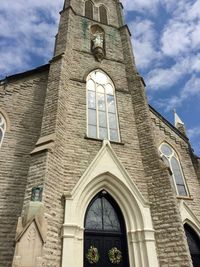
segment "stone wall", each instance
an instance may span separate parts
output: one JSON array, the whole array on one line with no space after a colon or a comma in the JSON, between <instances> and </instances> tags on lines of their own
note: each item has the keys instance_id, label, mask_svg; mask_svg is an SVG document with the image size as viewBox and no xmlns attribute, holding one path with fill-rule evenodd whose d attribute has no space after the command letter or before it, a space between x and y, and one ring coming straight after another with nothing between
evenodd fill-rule
<instances>
[{"instance_id":1,"label":"stone wall","mask_svg":"<svg viewBox=\"0 0 200 267\"><path fill-rule=\"evenodd\" d=\"M187 138L180 134L176 133L174 129L169 127L168 125L157 116L151 112L151 116L155 139L156 145L158 149L162 142L166 142L173 147L177 154L179 158L185 179L189 192L189 196L181 199L184 199L187 204L191 209L200 221L200 209L199 205L200 199L200 186L199 181L196 174L191 155L190 148ZM180 198L178 196L177 202Z\"/></svg>"},{"instance_id":2,"label":"stone wall","mask_svg":"<svg viewBox=\"0 0 200 267\"><path fill-rule=\"evenodd\" d=\"M33 149L37 141L40 134L41 125L47 81L48 67L47 70L19 78L15 77L6 80L0 87L0 106L7 115L10 121L10 130L6 132L5 137L0 152L0 236L0 266L11 266L12 257L14 252L14 242L17 222L18 218L21 214L24 197L25 188L27 183L27 175L31 158L30 153Z\"/></svg>"}]
</instances>

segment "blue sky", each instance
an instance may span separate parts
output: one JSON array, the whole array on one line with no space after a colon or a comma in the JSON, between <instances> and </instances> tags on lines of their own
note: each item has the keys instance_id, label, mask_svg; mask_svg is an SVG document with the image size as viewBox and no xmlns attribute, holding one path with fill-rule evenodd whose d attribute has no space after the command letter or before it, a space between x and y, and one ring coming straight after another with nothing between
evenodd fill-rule
<instances>
[{"instance_id":1,"label":"blue sky","mask_svg":"<svg viewBox=\"0 0 200 267\"><path fill-rule=\"evenodd\" d=\"M155 108L170 121L173 122L173 111L174 107L184 122L193 147L198 155L200 155L200 54L200 0L123 0L125 16L132 34L132 39L137 67L142 76L143 76L147 86L147 94L151 105ZM54 44L54 37L57 31L59 19L59 12L62 8L64 0L19 0L15 1L11 0L1 0L0 9L0 79L10 75L30 69L46 63L52 56Z\"/></svg>"}]
</instances>

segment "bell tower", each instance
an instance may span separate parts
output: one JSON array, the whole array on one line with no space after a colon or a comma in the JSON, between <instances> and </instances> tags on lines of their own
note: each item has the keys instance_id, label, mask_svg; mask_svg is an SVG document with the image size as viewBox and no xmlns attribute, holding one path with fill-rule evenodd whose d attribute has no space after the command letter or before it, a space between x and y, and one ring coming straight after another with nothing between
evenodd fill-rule
<instances>
[{"instance_id":1,"label":"bell tower","mask_svg":"<svg viewBox=\"0 0 200 267\"><path fill-rule=\"evenodd\" d=\"M113 210L120 210L118 218L124 218L123 229L124 241L128 251L126 266L121 263L120 267L134 266L145 267L157 267L161 264L173 262L174 266L184 263L191 267L188 249L185 242L183 228L171 184L171 178L167 167L161 162L155 145L148 105L145 93L145 84L136 69L128 26L124 24L122 4L117 0L66 0L61 15L58 33L56 37L54 55L50 62L45 103L40 136L31 155L31 162L28 175L23 211L18 223L15 254L13 262L13 266L87 267L84 245L84 217L90 203L95 203L94 198L104 191L107 195L104 200L108 199L113 206ZM163 223L162 216L167 216L166 201L173 214L168 220L168 225ZM26 247L38 248L30 260L26 255ZM101 248L105 256L112 248L108 247L109 239L105 251ZM163 182L162 194L158 190ZM168 235L163 243L162 238L166 235L166 229ZM84 195L88 187L92 189ZM170 251L169 256L162 251ZM176 251L170 250L176 245ZM98 247L97 243L90 245ZM28 253L33 250L29 248Z\"/></svg>"}]
</instances>

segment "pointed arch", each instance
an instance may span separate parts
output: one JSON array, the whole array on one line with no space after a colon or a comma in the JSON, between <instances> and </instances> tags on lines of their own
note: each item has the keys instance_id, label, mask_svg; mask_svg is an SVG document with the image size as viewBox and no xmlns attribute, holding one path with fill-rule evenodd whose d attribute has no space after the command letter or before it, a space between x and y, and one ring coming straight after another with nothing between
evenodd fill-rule
<instances>
[{"instance_id":1,"label":"pointed arch","mask_svg":"<svg viewBox=\"0 0 200 267\"><path fill-rule=\"evenodd\" d=\"M106 24L108 24L108 16L106 7L103 5L102 4L99 8L99 14L100 22Z\"/></svg>"},{"instance_id":2,"label":"pointed arch","mask_svg":"<svg viewBox=\"0 0 200 267\"><path fill-rule=\"evenodd\" d=\"M118 117L116 101L115 92L115 87L110 77L103 71L99 69L96 69L89 74L86 80L87 100L87 136L92 138L103 139L107 139L118 142L120 141L120 137Z\"/></svg>"},{"instance_id":3,"label":"pointed arch","mask_svg":"<svg viewBox=\"0 0 200 267\"><path fill-rule=\"evenodd\" d=\"M171 169L172 173L172 183L173 183L176 194L180 196L188 196L189 194L185 179L181 165L178 155L173 147L166 142L162 142L159 148L159 151L163 160L170 169Z\"/></svg>"},{"instance_id":4,"label":"pointed arch","mask_svg":"<svg viewBox=\"0 0 200 267\"><path fill-rule=\"evenodd\" d=\"M92 1L90 0L86 0L85 3L85 17L90 18L88 19L93 19L94 9L94 5Z\"/></svg>"},{"instance_id":5,"label":"pointed arch","mask_svg":"<svg viewBox=\"0 0 200 267\"><path fill-rule=\"evenodd\" d=\"M85 222L84 227L85 227L84 234L84 254L86 256L91 247L95 245L96 249L100 253L100 260L102 265L106 265L109 263L109 259L106 257L101 257L102 255L106 255L112 248L116 248L120 254L119 260L120 266L129 267L129 259L127 245L127 238L125 225L123 215L117 203L107 191L103 190L98 193L92 200L89 205L86 212L85 218ZM84 266L88 266L89 259L85 256L84 262Z\"/></svg>"},{"instance_id":6,"label":"pointed arch","mask_svg":"<svg viewBox=\"0 0 200 267\"><path fill-rule=\"evenodd\" d=\"M184 226L185 233L186 235L189 248L193 264L194 267L200 267L200 239L195 230L187 223L185 223Z\"/></svg>"},{"instance_id":7,"label":"pointed arch","mask_svg":"<svg viewBox=\"0 0 200 267\"><path fill-rule=\"evenodd\" d=\"M150 211L149 204L143 197L116 156L108 141L104 141L103 145L101 149L81 178L73 190L71 194L65 195L65 221L63 227L63 266L83 267L84 221L87 209L93 198L100 192L104 190L116 201L123 215L125 223L128 247L130 266L134 267L138 266L143 267L151 266L158 267L158 263L155 245L154 233ZM67 255L71 255L70 258L66 256L65 251L68 251Z\"/></svg>"}]
</instances>

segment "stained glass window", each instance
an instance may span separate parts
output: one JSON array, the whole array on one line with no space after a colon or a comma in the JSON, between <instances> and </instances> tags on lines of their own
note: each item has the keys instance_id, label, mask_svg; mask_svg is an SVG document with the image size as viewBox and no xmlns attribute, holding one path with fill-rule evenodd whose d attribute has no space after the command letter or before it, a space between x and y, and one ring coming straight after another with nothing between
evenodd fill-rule
<instances>
[{"instance_id":1,"label":"stained glass window","mask_svg":"<svg viewBox=\"0 0 200 267\"><path fill-rule=\"evenodd\" d=\"M112 141L120 141L119 132L117 111L116 107L115 94L115 89L113 84L111 80L103 71L99 70L95 70L87 76L86 88L87 86L88 112L88 134L87 132L88 137L96 138L101 139L108 139Z\"/></svg>"},{"instance_id":2,"label":"stained glass window","mask_svg":"<svg viewBox=\"0 0 200 267\"><path fill-rule=\"evenodd\" d=\"M1 147L5 133L6 129L6 122L2 114L0 112L0 147Z\"/></svg>"},{"instance_id":3,"label":"stained glass window","mask_svg":"<svg viewBox=\"0 0 200 267\"><path fill-rule=\"evenodd\" d=\"M89 0L87 0L85 3L85 16L90 19L93 19L93 3Z\"/></svg>"},{"instance_id":4,"label":"stained glass window","mask_svg":"<svg viewBox=\"0 0 200 267\"><path fill-rule=\"evenodd\" d=\"M98 230L103 231L120 232L121 230L120 224L117 213L116 212L113 206L106 197L102 196L99 196L93 201L88 210L86 216L85 224L85 228L88 230Z\"/></svg>"},{"instance_id":5,"label":"stained glass window","mask_svg":"<svg viewBox=\"0 0 200 267\"><path fill-rule=\"evenodd\" d=\"M160 146L160 150L159 148L162 157L167 166L169 166L172 172L172 175L174 187L177 194L178 195L182 196L186 196L188 195L188 191L186 185L182 169L177 155L173 148L168 145L169 144L164 143Z\"/></svg>"}]
</instances>

